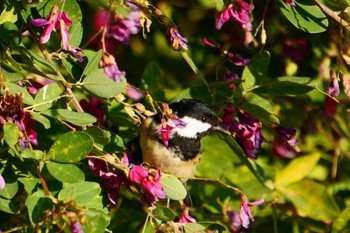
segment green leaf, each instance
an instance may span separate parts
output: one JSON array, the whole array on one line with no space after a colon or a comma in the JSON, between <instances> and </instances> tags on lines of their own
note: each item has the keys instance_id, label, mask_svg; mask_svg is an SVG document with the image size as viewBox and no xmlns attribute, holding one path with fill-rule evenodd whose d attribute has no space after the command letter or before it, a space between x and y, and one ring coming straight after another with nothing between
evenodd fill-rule
<instances>
[{"instance_id":1,"label":"green leaf","mask_svg":"<svg viewBox=\"0 0 350 233\"><path fill-rule=\"evenodd\" d=\"M109 223L106 219L105 215L104 215L100 213L90 218L87 218L87 224L82 224L82 229L83 227L84 232L89 233L102 233L106 232L106 228L109 224Z\"/></svg>"},{"instance_id":2,"label":"green leaf","mask_svg":"<svg viewBox=\"0 0 350 233\"><path fill-rule=\"evenodd\" d=\"M38 215L39 209L39 207L36 208L36 207L38 203L41 198L45 197L45 195L44 191L40 190L28 196L25 202L25 205L28 212L29 219L31 223L39 222L42 218L42 212L40 216L40 212ZM52 207L52 204L51 205Z\"/></svg>"},{"instance_id":3,"label":"green leaf","mask_svg":"<svg viewBox=\"0 0 350 233\"><path fill-rule=\"evenodd\" d=\"M183 57L188 64L194 72L199 78L204 85L208 88L209 91L210 89L209 85L208 83L204 76L200 70L193 61L190 56L188 56L187 52L183 52L185 51L181 52L182 57Z\"/></svg>"},{"instance_id":4,"label":"green leaf","mask_svg":"<svg viewBox=\"0 0 350 233\"><path fill-rule=\"evenodd\" d=\"M19 50L25 54L26 54L33 59L37 61L48 68L49 68L54 72L59 69L56 65L45 59L44 57L37 54L30 50L24 49L26 48L19 47Z\"/></svg>"},{"instance_id":5,"label":"green leaf","mask_svg":"<svg viewBox=\"0 0 350 233\"><path fill-rule=\"evenodd\" d=\"M339 214L339 208L336 203L334 199L328 194L327 189L324 185L314 182L310 180L304 180L297 182L293 183L287 186L279 186L278 189L286 198L292 202L298 214L303 217L308 217L316 220L329 222L335 220Z\"/></svg>"},{"instance_id":6,"label":"green leaf","mask_svg":"<svg viewBox=\"0 0 350 233\"><path fill-rule=\"evenodd\" d=\"M263 97L252 92L251 92L244 94L244 100L249 103L260 107L261 108L270 113L273 113L274 111L274 105L267 99Z\"/></svg>"},{"instance_id":7,"label":"green leaf","mask_svg":"<svg viewBox=\"0 0 350 233\"><path fill-rule=\"evenodd\" d=\"M12 148L18 143L19 137L19 131L18 126L14 123L12 123L6 122L3 127L4 134L4 138L7 144Z\"/></svg>"},{"instance_id":8,"label":"green leaf","mask_svg":"<svg viewBox=\"0 0 350 233\"><path fill-rule=\"evenodd\" d=\"M69 183L80 183L84 181L85 179L85 175L83 171L80 168L73 164L65 164L48 161L46 164L46 166L50 174L56 179L62 182Z\"/></svg>"},{"instance_id":9,"label":"green leaf","mask_svg":"<svg viewBox=\"0 0 350 233\"><path fill-rule=\"evenodd\" d=\"M81 23L77 23L79 24L74 25L69 28L70 40L69 38L68 44L72 46L80 46L82 40L83 34L83 27Z\"/></svg>"},{"instance_id":10,"label":"green leaf","mask_svg":"<svg viewBox=\"0 0 350 233\"><path fill-rule=\"evenodd\" d=\"M164 84L164 79L163 79L160 65L156 62L149 62L146 67L143 73L141 78L143 87L146 90L151 94L153 98L161 100L164 99L165 93L162 87Z\"/></svg>"},{"instance_id":11,"label":"green leaf","mask_svg":"<svg viewBox=\"0 0 350 233\"><path fill-rule=\"evenodd\" d=\"M42 18L46 18L46 17L49 13L50 15L51 9L54 5L58 4L58 9L61 10L62 8L62 3L65 3L63 10L67 13L68 16L71 20L73 25L80 23L82 20L82 13L78 3L74 0L69 1L51 0L49 1L44 1L38 4L37 8Z\"/></svg>"},{"instance_id":12,"label":"green leaf","mask_svg":"<svg viewBox=\"0 0 350 233\"><path fill-rule=\"evenodd\" d=\"M328 25L328 21L326 16L319 7L310 1L294 0L296 4L296 7L293 7L289 4L285 3L281 1L279 2L281 3L280 8L282 12L285 16L294 26L303 31L310 33L318 33L323 32L327 29Z\"/></svg>"},{"instance_id":13,"label":"green leaf","mask_svg":"<svg viewBox=\"0 0 350 233\"><path fill-rule=\"evenodd\" d=\"M60 192L58 196L58 199L67 201L72 200L76 201L78 204L82 204L83 205L88 203L92 201L98 196L101 191L100 185L98 183L85 181L85 182L81 183L71 184L66 184Z\"/></svg>"},{"instance_id":14,"label":"green leaf","mask_svg":"<svg viewBox=\"0 0 350 233\"><path fill-rule=\"evenodd\" d=\"M19 176L18 181L23 184L25 190L28 194L32 194L32 191L40 184L40 180L36 178L28 177L20 177Z\"/></svg>"},{"instance_id":15,"label":"green leaf","mask_svg":"<svg viewBox=\"0 0 350 233\"><path fill-rule=\"evenodd\" d=\"M83 126L91 124L95 122L96 122L96 118L90 114L89 113L81 112L75 112L65 109L49 109L47 110L41 112L41 113L48 116L61 120L66 121L78 126Z\"/></svg>"},{"instance_id":16,"label":"green leaf","mask_svg":"<svg viewBox=\"0 0 350 233\"><path fill-rule=\"evenodd\" d=\"M103 52L102 50L99 50L89 59L87 64L82 74L80 79L82 79L89 75L93 72L99 69L99 63L101 60Z\"/></svg>"},{"instance_id":17,"label":"green leaf","mask_svg":"<svg viewBox=\"0 0 350 233\"><path fill-rule=\"evenodd\" d=\"M318 162L321 156L320 153L315 152L315 153L293 159L285 168L277 172L275 180L275 183L276 187L279 186L285 186L301 180L305 177L314 169Z\"/></svg>"},{"instance_id":18,"label":"green leaf","mask_svg":"<svg viewBox=\"0 0 350 233\"><path fill-rule=\"evenodd\" d=\"M260 182L263 185L269 189L272 190L274 189L274 184L270 178L266 175L264 171L258 164L253 161L248 159L245 154L245 153L239 145L233 138L231 135L223 135L223 138L230 147L240 159L249 169Z\"/></svg>"},{"instance_id":19,"label":"green leaf","mask_svg":"<svg viewBox=\"0 0 350 233\"><path fill-rule=\"evenodd\" d=\"M5 183L6 181L5 187L1 190L0 191L0 196L5 198L7 199L11 199L15 196L18 191L18 182L15 180L11 180L11 181L5 177Z\"/></svg>"},{"instance_id":20,"label":"green leaf","mask_svg":"<svg viewBox=\"0 0 350 233\"><path fill-rule=\"evenodd\" d=\"M183 228L184 228L184 232L188 233L205 232L206 229L208 229L204 226L198 223L184 223L186 224L182 224Z\"/></svg>"},{"instance_id":21,"label":"green leaf","mask_svg":"<svg viewBox=\"0 0 350 233\"><path fill-rule=\"evenodd\" d=\"M32 119L37 122L43 125L45 129L49 129L51 126L50 120L46 117L41 114L34 112L30 112L30 115L31 119Z\"/></svg>"},{"instance_id":22,"label":"green leaf","mask_svg":"<svg viewBox=\"0 0 350 233\"><path fill-rule=\"evenodd\" d=\"M174 176L169 174L166 174L162 176L160 180L160 183L162 186L166 195L169 199L176 200L182 200L186 197L187 193L187 191L183 184L178 178Z\"/></svg>"},{"instance_id":23,"label":"green leaf","mask_svg":"<svg viewBox=\"0 0 350 233\"><path fill-rule=\"evenodd\" d=\"M307 93L315 89L314 87L306 84L302 84L288 81L280 81L282 82L277 82L265 83L259 86L255 89L253 91L257 93L281 96L291 96L302 95Z\"/></svg>"},{"instance_id":24,"label":"green leaf","mask_svg":"<svg viewBox=\"0 0 350 233\"><path fill-rule=\"evenodd\" d=\"M110 143L111 141L111 134L109 131L101 129L101 128L94 126L90 127L88 127L86 131L94 140L94 144L95 143L102 145L106 145Z\"/></svg>"},{"instance_id":25,"label":"green leaf","mask_svg":"<svg viewBox=\"0 0 350 233\"><path fill-rule=\"evenodd\" d=\"M3 10L0 15L0 25L6 22L15 23L17 20L17 15L13 6L14 5L9 5L4 9Z\"/></svg>"},{"instance_id":26,"label":"green leaf","mask_svg":"<svg viewBox=\"0 0 350 233\"><path fill-rule=\"evenodd\" d=\"M47 85L46 85L40 89L35 98L34 101L33 106L34 104L34 110L38 111L42 111L51 108L54 104L59 96L61 92L61 89L57 83L51 83Z\"/></svg>"},{"instance_id":27,"label":"green leaf","mask_svg":"<svg viewBox=\"0 0 350 233\"><path fill-rule=\"evenodd\" d=\"M45 214L47 211L51 211L54 205L54 204L51 198L44 196L45 197L38 198L36 203L34 202L35 204L33 209L32 210L32 221L36 223L41 222L45 219Z\"/></svg>"},{"instance_id":28,"label":"green leaf","mask_svg":"<svg viewBox=\"0 0 350 233\"><path fill-rule=\"evenodd\" d=\"M349 223L350 217L350 206L347 206L337 218L333 223L332 226L332 231L330 232L347 232L344 230L349 229L350 229L350 221Z\"/></svg>"},{"instance_id":29,"label":"green leaf","mask_svg":"<svg viewBox=\"0 0 350 233\"><path fill-rule=\"evenodd\" d=\"M26 104L31 105L33 103L33 99L32 97L27 90L27 89L20 86L16 84L7 82L3 82L4 86L8 88L10 94L22 94L23 96L23 103Z\"/></svg>"},{"instance_id":30,"label":"green leaf","mask_svg":"<svg viewBox=\"0 0 350 233\"><path fill-rule=\"evenodd\" d=\"M259 120L264 124L271 125L279 125L279 119L274 115L266 110L267 109L262 108L262 105L258 105L246 102L247 103L242 103L244 104L240 107L250 114L255 117Z\"/></svg>"},{"instance_id":31,"label":"green leaf","mask_svg":"<svg viewBox=\"0 0 350 233\"><path fill-rule=\"evenodd\" d=\"M19 212L19 211L15 203L11 200L4 199L0 197L0 210L10 214L18 214Z\"/></svg>"},{"instance_id":32,"label":"green leaf","mask_svg":"<svg viewBox=\"0 0 350 233\"><path fill-rule=\"evenodd\" d=\"M93 145L93 141L91 137L86 133L77 131L72 131L74 132L69 132L62 135L56 140L50 149L48 153L49 158L57 162L68 163L72 163L77 162L83 159L88 155L91 150Z\"/></svg>"},{"instance_id":33,"label":"green leaf","mask_svg":"<svg viewBox=\"0 0 350 233\"><path fill-rule=\"evenodd\" d=\"M270 54L269 52L265 50L254 56L250 62L244 69L242 74L242 78L244 81L242 82L242 86L244 91L249 89L255 85L256 84L260 83L266 74L268 67L270 59Z\"/></svg>"},{"instance_id":34,"label":"green leaf","mask_svg":"<svg viewBox=\"0 0 350 233\"><path fill-rule=\"evenodd\" d=\"M152 211L152 217L156 218L157 219L162 221L163 222L173 221L175 217L175 215L174 211L168 208L161 206L158 207Z\"/></svg>"},{"instance_id":35,"label":"green leaf","mask_svg":"<svg viewBox=\"0 0 350 233\"><path fill-rule=\"evenodd\" d=\"M98 69L89 74L84 80L83 85L87 90L91 92L97 96L104 98L110 98L114 97L126 89L126 81L123 77L121 82L116 82L106 77L106 76L103 69Z\"/></svg>"}]
</instances>

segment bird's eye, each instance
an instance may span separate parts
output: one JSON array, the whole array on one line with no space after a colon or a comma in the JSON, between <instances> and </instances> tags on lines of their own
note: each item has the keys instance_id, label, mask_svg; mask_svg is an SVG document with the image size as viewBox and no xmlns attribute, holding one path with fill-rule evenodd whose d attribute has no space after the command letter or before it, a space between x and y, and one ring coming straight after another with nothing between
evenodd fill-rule
<instances>
[{"instance_id":1,"label":"bird's eye","mask_svg":"<svg viewBox=\"0 0 350 233\"><path fill-rule=\"evenodd\" d=\"M207 120L207 118L206 117L202 117L202 122L204 122L204 124Z\"/></svg>"}]
</instances>

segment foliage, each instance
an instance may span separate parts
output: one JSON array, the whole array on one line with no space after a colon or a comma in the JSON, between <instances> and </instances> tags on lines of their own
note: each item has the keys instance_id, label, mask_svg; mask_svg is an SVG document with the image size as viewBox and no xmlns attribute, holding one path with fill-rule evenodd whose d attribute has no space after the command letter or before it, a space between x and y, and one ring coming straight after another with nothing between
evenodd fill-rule
<instances>
[{"instance_id":1,"label":"foliage","mask_svg":"<svg viewBox=\"0 0 350 233\"><path fill-rule=\"evenodd\" d=\"M1 85L0 108L0 228L1 232L122 232L347 232L350 226L349 203L350 181L349 174L350 145L349 116L350 80L349 0L268 0L264 1L222 0L175 1L111 0L84 1L68 0L5 0L0 3L0 71ZM165 111L166 103L183 98L196 98L210 106L222 120L223 127L230 131L231 135L212 135L202 139L203 155L194 177L189 180L186 188L179 178L143 164L135 166L128 154L130 147L137 139L141 122L156 111ZM188 191L193 203L193 207L183 207Z\"/></svg>"}]
</instances>

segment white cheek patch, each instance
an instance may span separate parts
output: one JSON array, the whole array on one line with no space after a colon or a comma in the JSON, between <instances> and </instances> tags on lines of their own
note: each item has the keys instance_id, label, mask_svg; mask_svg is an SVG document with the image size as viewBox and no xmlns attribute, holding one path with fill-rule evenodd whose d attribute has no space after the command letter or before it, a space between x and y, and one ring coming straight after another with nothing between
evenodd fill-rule
<instances>
[{"instance_id":1,"label":"white cheek patch","mask_svg":"<svg viewBox=\"0 0 350 233\"><path fill-rule=\"evenodd\" d=\"M179 136L183 137L192 138L196 138L197 134L202 133L210 129L211 127L212 126L208 123L203 122L193 118L185 116L186 117L181 118L181 120L185 122L187 125L184 127L175 127L172 131L172 132L176 132Z\"/></svg>"}]
</instances>

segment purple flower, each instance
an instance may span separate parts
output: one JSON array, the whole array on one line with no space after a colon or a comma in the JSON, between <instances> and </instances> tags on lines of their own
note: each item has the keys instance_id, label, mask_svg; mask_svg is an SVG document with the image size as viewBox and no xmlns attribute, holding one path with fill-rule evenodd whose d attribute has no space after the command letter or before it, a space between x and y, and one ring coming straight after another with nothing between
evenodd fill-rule
<instances>
[{"instance_id":1,"label":"purple flower","mask_svg":"<svg viewBox=\"0 0 350 233\"><path fill-rule=\"evenodd\" d=\"M129 189L130 185L128 180L124 173L121 171L113 172L109 171L109 169L105 161L104 161L100 159L89 159L88 162L90 168L93 173L101 178L101 185L109 201L109 205L111 204L115 205L116 203L116 197L119 197L120 193L120 190L123 186Z\"/></svg>"},{"instance_id":2,"label":"purple flower","mask_svg":"<svg viewBox=\"0 0 350 233\"><path fill-rule=\"evenodd\" d=\"M209 39L206 37L202 37L202 41L206 46L216 48L221 48L221 45L218 43L214 41Z\"/></svg>"},{"instance_id":3,"label":"purple flower","mask_svg":"<svg viewBox=\"0 0 350 233\"><path fill-rule=\"evenodd\" d=\"M244 228L248 228L250 223L250 221L254 221L254 217L252 215L250 211L250 207L252 206L256 206L261 204L264 203L264 199L259 200L255 202L248 202L247 197L246 195L242 195L241 205L240 212L240 217L242 225Z\"/></svg>"},{"instance_id":4,"label":"purple flower","mask_svg":"<svg viewBox=\"0 0 350 233\"><path fill-rule=\"evenodd\" d=\"M289 148L291 147L287 147L285 143L280 141L278 142L273 144L272 150L275 156L276 156L283 159L287 158L291 158L290 159L295 157L295 153Z\"/></svg>"},{"instance_id":5,"label":"purple flower","mask_svg":"<svg viewBox=\"0 0 350 233\"><path fill-rule=\"evenodd\" d=\"M72 233L84 233L84 232L80 223L74 219L71 219L70 230L71 228Z\"/></svg>"},{"instance_id":6,"label":"purple flower","mask_svg":"<svg viewBox=\"0 0 350 233\"><path fill-rule=\"evenodd\" d=\"M149 173L145 168L139 165L135 165L131 170L129 176L130 176L130 180L134 182L134 183L141 184L146 193L143 193L146 200L147 200L152 204L153 204L159 200L158 198L166 198L166 195L160 183L161 173L160 169L156 170L154 170L154 174Z\"/></svg>"},{"instance_id":7,"label":"purple flower","mask_svg":"<svg viewBox=\"0 0 350 233\"><path fill-rule=\"evenodd\" d=\"M182 213L178 221L178 223L195 223L196 221L197 220L189 215L189 211L188 208L185 208Z\"/></svg>"},{"instance_id":8,"label":"purple flower","mask_svg":"<svg viewBox=\"0 0 350 233\"><path fill-rule=\"evenodd\" d=\"M227 129L235 134L238 142L241 146L245 153L249 158L256 159L257 157L254 151L261 149L261 145L264 139L262 133L261 129L262 125L261 122L246 113L242 112L237 113L239 121L231 120L230 125L224 122L224 125L227 124L226 127ZM226 122L229 122L229 119L225 119Z\"/></svg>"},{"instance_id":9,"label":"purple flower","mask_svg":"<svg viewBox=\"0 0 350 233\"><path fill-rule=\"evenodd\" d=\"M250 61L250 59L244 58L242 55L238 54L234 54L230 52L228 53L227 54L227 55L232 63L238 66L246 66Z\"/></svg>"},{"instance_id":10,"label":"purple flower","mask_svg":"<svg viewBox=\"0 0 350 233\"><path fill-rule=\"evenodd\" d=\"M68 30L66 28L67 26L71 26L72 23L70 19L67 14L63 10L59 12L56 11L58 11L58 7L56 4L51 10L50 14L44 20L43 18L31 20L31 24L38 27L42 27L44 28L43 33L39 41L41 43L45 43L50 39L51 33L53 29L60 29L60 35L62 42L64 50L68 50L68 41L70 37Z\"/></svg>"},{"instance_id":11,"label":"purple flower","mask_svg":"<svg viewBox=\"0 0 350 233\"><path fill-rule=\"evenodd\" d=\"M233 233L237 233L241 231L240 230L242 226L242 221L241 221L239 213L233 211L229 205L227 205L226 208L226 215L228 216L229 220L229 225Z\"/></svg>"},{"instance_id":12,"label":"purple flower","mask_svg":"<svg viewBox=\"0 0 350 233\"><path fill-rule=\"evenodd\" d=\"M85 112L89 113L97 118L97 120L96 124L102 126L107 126L107 124L105 120L105 113L104 108L103 110L104 105L99 99L93 96L91 96L89 103L87 100L83 99L79 102L81 106Z\"/></svg>"},{"instance_id":13,"label":"purple flower","mask_svg":"<svg viewBox=\"0 0 350 233\"><path fill-rule=\"evenodd\" d=\"M181 47L186 50L188 50L188 45L187 47L188 41L188 39L182 36L179 32L176 26L172 25L172 27L171 25L168 31L168 34L172 47L175 51L180 51L180 47Z\"/></svg>"},{"instance_id":14,"label":"purple flower","mask_svg":"<svg viewBox=\"0 0 350 233\"><path fill-rule=\"evenodd\" d=\"M239 23L240 23L245 33L245 44L246 46L251 42L253 37L251 33L252 29L252 26L249 14L253 9L253 5L252 7L249 3L247 3L242 0L236 0L225 8L216 20L216 26L217 30L220 30L223 24L227 22L231 17L235 20Z\"/></svg>"},{"instance_id":15,"label":"purple flower","mask_svg":"<svg viewBox=\"0 0 350 233\"><path fill-rule=\"evenodd\" d=\"M330 72L331 74L331 83L327 91L327 93L334 97L337 97L339 94L340 93L339 84L338 78L333 69L332 68Z\"/></svg>"},{"instance_id":16,"label":"purple flower","mask_svg":"<svg viewBox=\"0 0 350 233\"><path fill-rule=\"evenodd\" d=\"M138 9L132 9L135 10L128 14L128 15L125 19L120 15L116 13L109 12L105 10L99 10L94 20L94 24L96 31L100 30L101 28L106 27L104 37L105 39L105 43L107 51L111 51L115 44L115 41L120 42L124 44L128 44L130 40L130 36L136 34L140 31L141 27L140 20L140 13Z\"/></svg>"},{"instance_id":17,"label":"purple flower","mask_svg":"<svg viewBox=\"0 0 350 233\"><path fill-rule=\"evenodd\" d=\"M285 2L294 7L296 7L296 5L294 1L295 0L284 0Z\"/></svg>"},{"instance_id":18,"label":"purple flower","mask_svg":"<svg viewBox=\"0 0 350 233\"><path fill-rule=\"evenodd\" d=\"M144 95L141 91L134 87L128 85L126 88L126 93L128 97L137 102L139 102L144 96Z\"/></svg>"},{"instance_id":19,"label":"purple flower","mask_svg":"<svg viewBox=\"0 0 350 233\"><path fill-rule=\"evenodd\" d=\"M121 82L122 81L122 77L125 77L126 73L124 71L120 71L113 55L105 53L102 58L99 65L100 67L104 67L104 71L107 78L111 79L117 82Z\"/></svg>"},{"instance_id":20,"label":"purple flower","mask_svg":"<svg viewBox=\"0 0 350 233\"><path fill-rule=\"evenodd\" d=\"M226 69L225 70L223 80L226 81L231 81L239 79L239 78L238 74L234 73L233 74L230 70ZM234 90L235 84L233 83L232 82L229 86L231 90Z\"/></svg>"},{"instance_id":21,"label":"purple flower","mask_svg":"<svg viewBox=\"0 0 350 233\"><path fill-rule=\"evenodd\" d=\"M80 62L83 62L84 60L81 55L83 52L83 51L80 47L72 46L68 46L68 50L72 55L74 57Z\"/></svg>"},{"instance_id":22,"label":"purple flower","mask_svg":"<svg viewBox=\"0 0 350 233\"><path fill-rule=\"evenodd\" d=\"M5 185L5 181L2 175L0 173L0 190L4 189Z\"/></svg>"}]
</instances>

